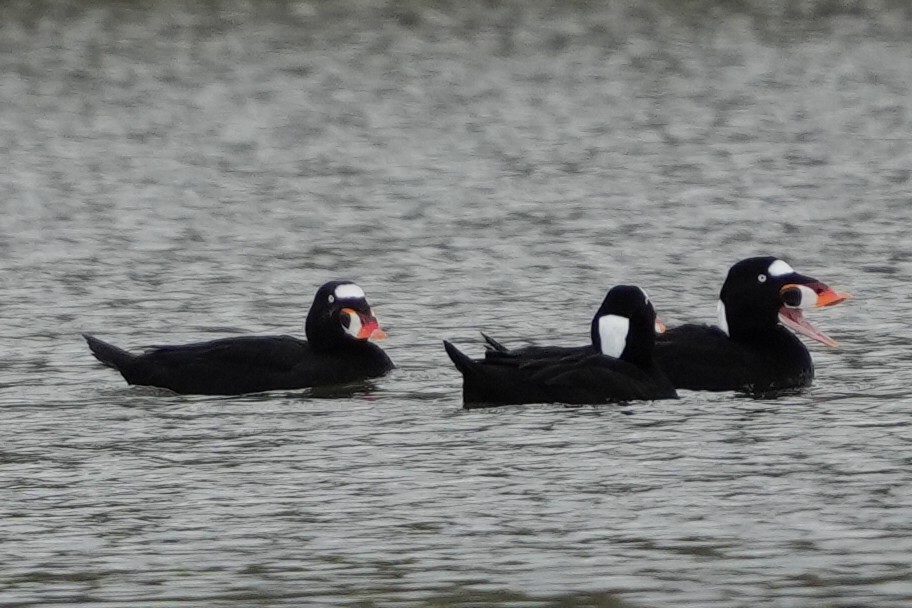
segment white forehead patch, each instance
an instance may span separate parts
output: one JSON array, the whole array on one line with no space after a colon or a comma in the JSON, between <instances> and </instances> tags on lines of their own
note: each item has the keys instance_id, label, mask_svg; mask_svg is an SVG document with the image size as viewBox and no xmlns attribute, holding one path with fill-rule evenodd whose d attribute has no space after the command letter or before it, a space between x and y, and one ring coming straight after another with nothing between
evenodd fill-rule
<instances>
[{"instance_id":1,"label":"white forehead patch","mask_svg":"<svg viewBox=\"0 0 912 608\"><path fill-rule=\"evenodd\" d=\"M599 336L601 344L601 352L606 355L616 358L620 357L626 346L627 336L629 328L629 319L625 317L617 315L610 314L601 317L598 322Z\"/></svg>"},{"instance_id":2,"label":"white forehead patch","mask_svg":"<svg viewBox=\"0 0 912 608\"><path fill-rule=\"evenodd\" d=\"M788 274L795 273L794 269L788 264L781 260L776 260L771 263L768 269L768 274L773 277L776 277Z\"/></svg>"},{"instance_id":3,"label":"white forehead patch","mask_svg":"<svg viewBox=\"0 0 912 608\"><path fill-rule=\"evenodd\" d=\"M354 284L342 284L335 288L334 292L336 299L363 299L366 297L364 292L361 288Z\"/></svg>"}]
</instances>

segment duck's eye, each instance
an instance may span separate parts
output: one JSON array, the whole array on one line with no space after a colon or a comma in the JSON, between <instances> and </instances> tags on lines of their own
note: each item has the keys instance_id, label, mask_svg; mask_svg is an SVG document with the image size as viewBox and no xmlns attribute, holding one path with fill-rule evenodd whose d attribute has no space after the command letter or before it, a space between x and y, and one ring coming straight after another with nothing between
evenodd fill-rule
<instances>
[{"instance_id":1,"label":"duck's eye","mask_svg":"<svg viewBox=\"0 0 912 608\"><path fill-rule=\"evenodd\" d=\"M762 283L766 282L767 278L767 275L763 274L759 274L761 275L758 275L758 282Z\"/></svg>"},{"instance_id":2,"label":"duck's eye","mask_svg":"<svg viewBox=\"0 0 912 608\"><path fill-rule=\"evenodd\" d=\"M331 294L328 297L328 302L331 304L335 302L335 296Z\"/></svg>"}]
</instances>

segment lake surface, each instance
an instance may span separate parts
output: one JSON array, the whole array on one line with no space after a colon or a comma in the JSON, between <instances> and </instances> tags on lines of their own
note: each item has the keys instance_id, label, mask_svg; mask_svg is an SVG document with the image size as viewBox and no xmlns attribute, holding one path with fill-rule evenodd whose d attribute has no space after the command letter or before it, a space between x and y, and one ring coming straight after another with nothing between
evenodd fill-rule
<instances>
[{"instance_id":1,"label":"lake surface","mask_svg":"<svg viewBox=\"0 0 912 608\"><path fill-rule=\"evenodd\" d=\"M650 3L420 3L416 2L82 3L45 7L7 2L0 9L0 575L2 606L295 606L904 607L912 605L912 360L909 319L912 272L912 20L899 2L669 2ZM609 407L534 406L462 411L460 378L440 346L443 338L480 355L479 329L510 343L583 343L592 313L609 286L629 281L646 287L666 324L714 320L717 294L728 266L742 257L772 253L856 299L809 316L842 347L810 346L818 368L814 386L799 394L768 400L684 391L680 400ZM399 368L363 390L329 395L283 392L224 398L182 396L128 385L93 360L79 334L85 331L130 349L248 333L301 333L316 287L337 276L358 280L390 335L384 345Z\"/></svg>"}]
</instances>

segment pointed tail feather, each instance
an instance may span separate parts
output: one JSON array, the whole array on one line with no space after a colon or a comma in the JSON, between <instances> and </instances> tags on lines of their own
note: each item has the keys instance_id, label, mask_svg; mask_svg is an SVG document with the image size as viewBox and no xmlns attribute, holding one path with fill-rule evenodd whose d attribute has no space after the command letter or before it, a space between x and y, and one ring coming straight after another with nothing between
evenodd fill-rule
<instances>
[{"instance_id":1,"label":"pointed tail feather","mask_svg":"<svg viewBox=\"0 0 912 608\"><path fill-rule=\"evenodd\" d=\"M490 401L482 389L488 385L484 367L456 348L453 344L444 339L444 347L448 355L463 376L463 406L471 409L474 404Z\"/></svg>"},{"instance_id":2,"label":"pointed tail feather","mask_svg":"<svg viewBox=\"0 0 912 608\"><path fill-rule=\"evenodd\" d=\"M460 351L451 343L444 341L445 350L463 377L463 405L468 409L498 405L538 402L544 400L536 392L534 387L528 387L522 374L517 374L518 368L514 365L493 363L488 359L493 355L495 359L507 361L511 358L510 354L497 351L487 351L485 360L474 360Z\"/></svg>"},{"instance_id":3,"label":"pointed tail feather","mask_svg":"<svg viewBox=\"0 0 912 608\"><path fill-rule=\"evenodd\" d=\"M107 366L122 372L134 359L134 356L128 352L120 348L93 337L87 334L82 334L94 356L101 362Z\"/></svg>"},{"instance_id":4,"label":"pointed tail feather","mask_svg":"<svg viewBox=\"0 0 912 608\"><path fill-rule=\"evenodd\" d=\"M460 351L451 343L445 340L443 342L445 350L452 361L459 371L464 375L471 372L474 366L472 359Z\"/></svg>"},{"instance_id":5,"label":"pointed tail feather","mask_svg":"<svg viewBox=\"0 0 912 608\"><path fill-rule=\"evenodd\" d=\"M509 350L507 348L497 341L483 332L480 332L482 336L486 343L486 348L495 351L502 352L506 352Z\"/></svg>"}]
</instances>

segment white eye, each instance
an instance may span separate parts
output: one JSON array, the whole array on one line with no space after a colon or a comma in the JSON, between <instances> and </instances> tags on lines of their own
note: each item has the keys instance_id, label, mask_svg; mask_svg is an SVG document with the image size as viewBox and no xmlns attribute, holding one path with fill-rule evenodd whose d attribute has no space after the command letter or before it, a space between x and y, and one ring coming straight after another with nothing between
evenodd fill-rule
<instances>
[{"instance_id":1,"label":"white eye","mask_svg":"<svg viewBox=\"0 0 912 608\"><path fill-rule=\"evenodd\" d=\"M767 278L768 277L764 274L760 274L759 276L758 274L758 282L762 283L766 282Z\"/></svg>"},{"instance_id":2,"label":"white eye","mask_svg":"<svg viewBox=\"0 0 912 608\"><path fill-rule=\"evenodd\" d=\"M328 302L331 304L335 302L335 296L331 294L331 295L328 296Z\"/></svg>"}]
</instances>

